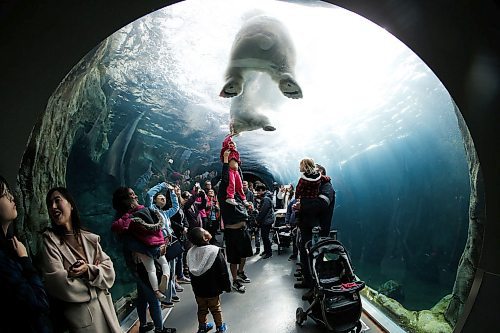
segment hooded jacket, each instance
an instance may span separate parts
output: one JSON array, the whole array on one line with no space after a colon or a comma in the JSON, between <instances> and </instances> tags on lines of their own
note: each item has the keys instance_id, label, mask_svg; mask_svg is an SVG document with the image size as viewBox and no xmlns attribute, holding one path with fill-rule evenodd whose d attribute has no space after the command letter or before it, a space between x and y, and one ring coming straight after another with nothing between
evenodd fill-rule
<instances>
[{"instance_id":1,"label":"hooded jacket","mask_svg":"<svg viewBox=\"0 0 500 333\"><path fill-rule=\"evenodd\" d=\"M313 198L318 197L319 193L319 189L321 185L322 181L322 175L317 172L312 174L303 173L300 177L297 185L295 195L296 199L309 198Z\"/></svg>"},{"instance_id":2,"label":"hooded jacket","mask_svg":"<svg viewBox=\"0 0 500 333\"><path fill-rule=\"evenodd\" d=\"M274 223L275 221L275 216L273 207L272 202L272 193L268 191L266 191L264 195L261 199L260 206L258 209L259 213L255 219L257 223L258 224L262 226L263 225L270 225Z\"/></svg>"},{"instance_id":3,"label":"hooded jacket","mask_svg":"<svg viewBox=\"0 0 500 333\"><path fill-rule=\"evenodd\" d=\"M164 224L163 218L158 211L143 206L139 206L136 208L131 210L113 222L111 227L112 231L121 234L128 231L136 238L144 244L150 246L158 246L166 243L165 242L162 231Z\"/></svg>"},{"instance_id":4,"label":"hooded jacket","mask_svg":"<svg viewBox=\"0 0 500 333\"><path fill-rule=\"evenodd\" d=\"M194 246L190 248L186 256L187 266L188 264L191 279L191 283L195 296L199 297L208 298L219 296L224 291L229 292L231 288L228 271L225 259L219 247L209 244L201 246Z\"/></svg>"}]
</instances>

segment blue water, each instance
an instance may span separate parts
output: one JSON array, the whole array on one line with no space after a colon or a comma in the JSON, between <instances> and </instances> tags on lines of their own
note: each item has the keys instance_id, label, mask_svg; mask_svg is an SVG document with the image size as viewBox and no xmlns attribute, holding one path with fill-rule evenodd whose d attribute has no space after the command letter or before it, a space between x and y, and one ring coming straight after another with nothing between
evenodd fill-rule
<instances>
[{"instance_id":1,"label":"blue water","mask_svg":"<svg viewBox=\"0 0 500 333\"><path fill-rule=\"evenodd\" d=\"M287 19L286 13L300 12L302 7L279 2L277 9L265 8L288 23L296 42L298 63L296 71L304 91L304 99L296 101L284 98L269 79L264 78L260 87L272 87L254 103L271 118L277 130L273 132L248 131L235 138L241 154L243 171L259 177L269 184L273 181L296 184L299 175L298 161L307 155L325 166L336 191L336 205L332 225L350 254L357 275L375 289L390 279L401 284L405 297L398 299L407 309L417 310L430 308L445 295L451 293L459 260L464 248L468 227L469 179L465 154L451 98L439 81L419 58L383 30L337 8L307 8L316 14L317 22L309 22L308 29L316 29L314 34L305 34L303 22ZM221 12L226 18L214 22L203 16L203 10L189 11L186 2L178 7L173 6L137 21L111 38L115 41L101 63L104 72L100 87L105 95L110 123L106 138L110 146L125 127L143 113L124 155L124 181L132 187L152 163L153 176L146 188L164 180L179 183L185 190L208 174L216 179L220 172L219 154L222 140L228 131L230 100L218 98L218 93L233 35L241 23L239 15L249 8L231 7L234 12ZM88 227L102 236L103 247L112 256L117 272L117 281L112 291L115 300L133 289L133 279L125 267L119 248L109 229L114 216L110 198L121 180L106 174L103 167L108 151L98 160L92 160L77 138L68 161L67 185L75 195ZM349 36L328 32L341 18L344 25L356 27ZM93 122L82 124L82 135L92 127ZM333 39L332 43L323 43L326 37ZM361 39L368 34L371 39Z\"/></svg>"}]
</instances>

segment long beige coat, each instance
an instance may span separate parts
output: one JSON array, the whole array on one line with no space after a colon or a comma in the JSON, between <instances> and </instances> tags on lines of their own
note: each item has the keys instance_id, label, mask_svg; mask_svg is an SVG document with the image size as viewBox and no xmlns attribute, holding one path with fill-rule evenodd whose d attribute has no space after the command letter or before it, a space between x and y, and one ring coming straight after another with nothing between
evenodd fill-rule
<instances>
[{"instance_id":1,"label":"long beige coat","mask_svg":"<svg viewBox=\"0 0 500 333\"><path fill-rule=\"evenodd\" d=\"M115 280L115 273L111 259L102 249L99 242L100 237L92 233L82 230L81 235L84 250L89 262L90 279L68 277L68 269L77 259L66 244L61 242L59 238L50 230L43 233L42 269L46 289L49 295L64 302L63 313L55 314L55 318L60 315L65 317L69 324L71 332L79 333L102 332L122 333L109 291Z\"/></svg>"}]
</instances>

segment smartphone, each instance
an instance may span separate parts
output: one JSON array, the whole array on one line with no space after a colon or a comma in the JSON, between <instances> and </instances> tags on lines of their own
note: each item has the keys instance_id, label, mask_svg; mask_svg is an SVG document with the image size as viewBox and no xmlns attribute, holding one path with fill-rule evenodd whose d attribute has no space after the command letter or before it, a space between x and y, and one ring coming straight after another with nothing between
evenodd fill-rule
<instances>
[{"instance_id":1,"label":"smartphone","mask_svg":"<svg viewBox=\"0 0 500 333\"><path fill-rule=\"evenodd\" d=\"M70 270L80 267L83 263L82 261L78 260L72 264L69 268Z\"/></svg>"}]
</instances>

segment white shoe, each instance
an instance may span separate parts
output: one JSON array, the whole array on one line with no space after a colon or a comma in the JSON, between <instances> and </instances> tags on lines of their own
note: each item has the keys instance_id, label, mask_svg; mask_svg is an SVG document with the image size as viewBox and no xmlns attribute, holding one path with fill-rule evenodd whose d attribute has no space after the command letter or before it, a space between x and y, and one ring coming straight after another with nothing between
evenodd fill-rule
<instances>
[{"instance_id":1,"label":"white shoe","mask_svg":"<svg viewBox=\"0 0 500 333\"><path fill-rule=\"evenodd\" d=\"M166 291L168 280L168 276L164 275L162 275L160 284L159 285L159 291L163 293Z\"/></svg>"},{"instance_id":2,"label":"white shoe","mask_svg":"<svg viewBox=\"0 0 500 333\"><path fill-rule=\"evenodd\" d=\"M166 299L166 297L160 290L156 290L155 293L156 298L161 301L162 300Z\"/></svg>"},{"instance_id":3,"label":"white shoe","mask_svg":"<svg viewBox=\"0 0 500 333\"><path fill-rule=\"evenodd\" d=\"M234 206L237 206L237 203L235 199L233 198L227 198L225 201L225 202Z\"/></svg>"}]
</instances>

